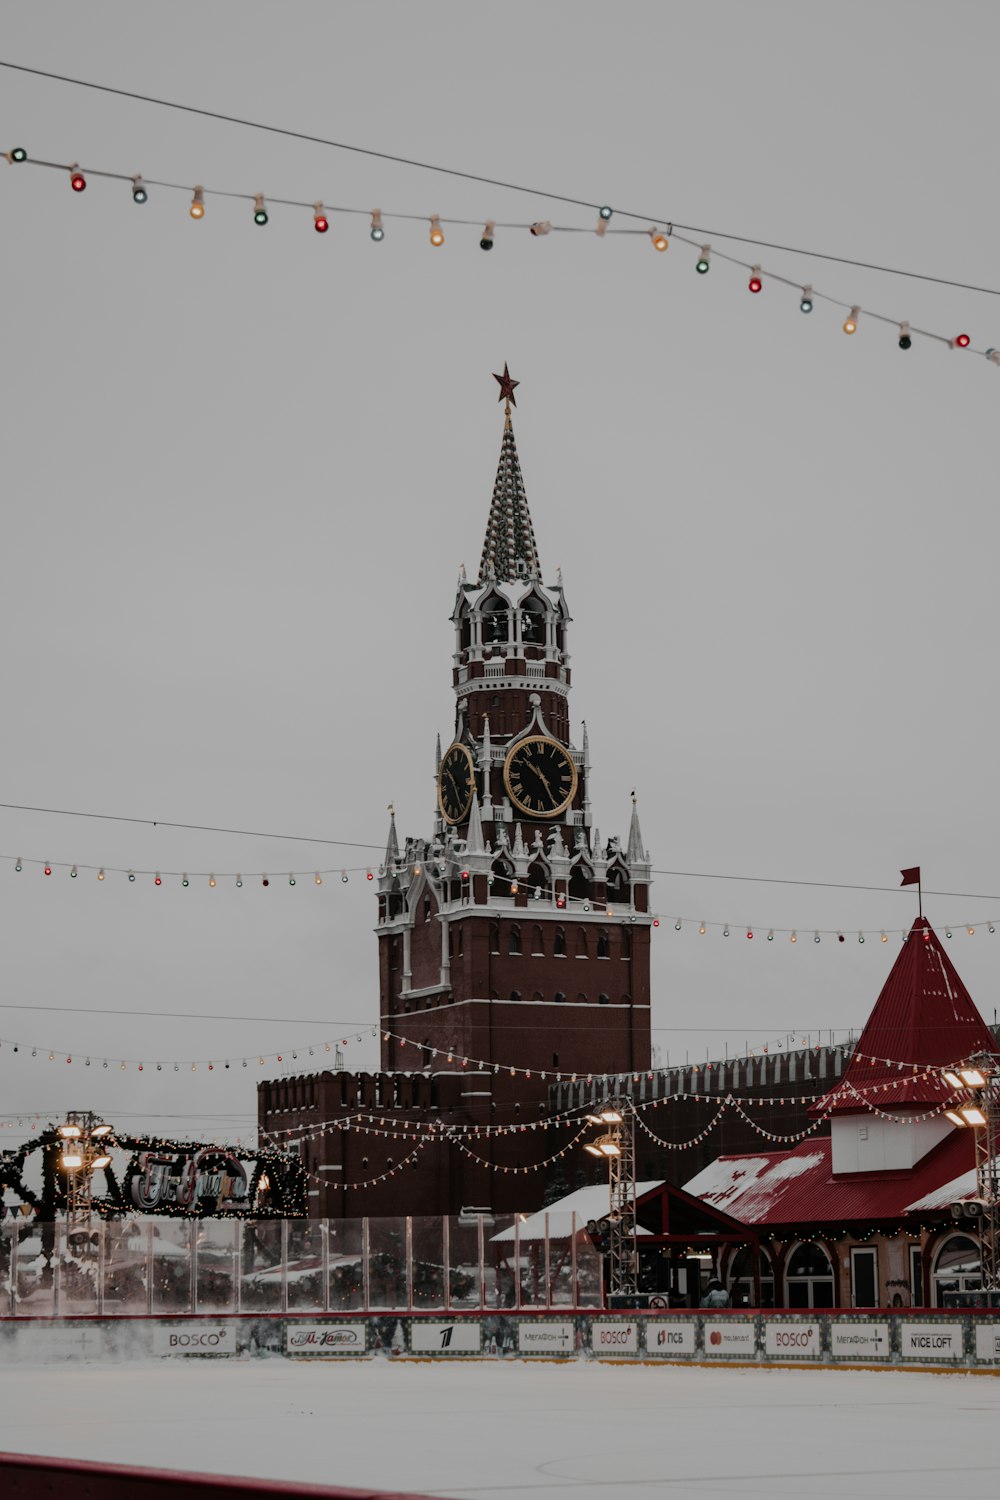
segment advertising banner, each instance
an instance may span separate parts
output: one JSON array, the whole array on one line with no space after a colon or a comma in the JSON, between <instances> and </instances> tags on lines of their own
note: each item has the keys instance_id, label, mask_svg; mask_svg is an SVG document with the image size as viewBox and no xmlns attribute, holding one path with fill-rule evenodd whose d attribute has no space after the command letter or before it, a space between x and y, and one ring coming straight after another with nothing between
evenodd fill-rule
<instances>
[{"instance_id":1,"label":"advertising banner","mask_svg":"<svg viewBox=\"0 0 1000 1500\"><path fill-rule=\"evenodd\" d=\"M451 1322L426 1321L422 1319L414 1319L410 1325L410 1352L414 1354L456 1355L480 1353L482 1349L481 1326L478 1319L462 1320Z\"/></svg>"},{"instance_id":2,"label":"advertising banner","mask_svg":"<svg viewBox=\"0 0 1000 1500\"><path fill-rule=\"evenodd\" d=\"M367 1350L367 1329L365 1323L305 1323L293 1322L286 1325L286 1354L298 1357L322 1357L365 1354Z\"/></svg>"},{"instance_id":3,"label":"advertising banner","mask_svg":"<svg viewBox=\"0 0 1000 1500\"><path fill-rule=\"evenodd\" d=\"M574 1322L531 1321L523 1321L518 1324L518 1352L523 1355L556 1355L573 1356L576 1350L576 1331Z\"/></svg>"},{"instance_id":4,"label":"advertising banner","mask_svg":"<svg viewBox=\"0 0 1000 1500\"><path fill-rule=\"evenodd\" d=\"M660 1322L646 1321L645 1326L645 1345L647 1355L654 1355L660 1357L689 1356L695 1354L696 1336L696 1325L692 1322L684 1322L671 1320Z\"/></svg>"},{"instance_id":5,"label":"advertising banner","mask_svg":"<svg viewBox=\"0 0 1000 1500\"><path fill-rule=\"evenodd\" d=\"M976 1325L975 1334L975 1348L976 1358L981 1361L993 1363L1000 1362L1000 1323L981 1323Z\"/></svg>"},{"instance_id":6,"label":"advertising banner","mask_svg":"<svg viewBox=\"0 0 1000 1500\"><path fill-rule=\"evenodd\" d=\"M237 1332L235 1323L220 1325L207 1325L199 1320L187 1326L164 1327L159 1325L153 1329L153 1352L157 1355L235 1355L237 1351Z\"/></svg>"},{"instance_id":7,"label":"advertising banner","mask_svg":"<svg viewBox=\"0 0 1000 1500\"><path fill-rule=\"evenodd\" d=\"M765 1327L765 1353L770 1357L786 1359L802 1359L819 1358L821 1351L820 1327L817 1322L786 1323L768 1322Z\"/></svg>"},{"instance_id":8,"label":"advertising banner","mask_svg":"<svg viewBox=\"0 0 1000 1500\"><path fill-rule=\"evenodd\" d=\"M593 1353L608 1356L637 1355L639 1344L638 1326L635 1322L607 1322L594 1319L591 1328L591 1346Z\"/></svg>"},{"instance_id":9,"label":"advertising banner","mask_svg":"<svg viewBox=\"0 0 1000 1500\"><path fill-rule=\"evenodd\" d=\"M900 1350L902 1359L915 1359L933 1363L949 1360L960 1360L963 1356L963 1329L960 1323L947 1324L927 1322L923 1323L911 1323L905 1322L900 1325Z\"/></svg>"},{"instance_id":10,"label":"advertising banner","mask_svg":"<svg viewBox=\"0 0 1000 1500\"><path fill-rule=\"evenodd\" d=\"M710 1357L735 1357L754 1358L756 1354L756 1327L752 1320L733 1320L714 1322L705 1321L703 1325L704 1335L704 1353Z\"/></svg>"},{"instance_id":11,"label":"advertising banner","mask_svg":"<svg viewBox=\"0 0 1000 1500\"><path fill-rule=\"evenodd\" d=\"M889 1323L863 1322L843 1322L830 1321L831 1358L843 1360L856 1360L887 1359L890 1355Z\"/></svg>"}]
</instances>

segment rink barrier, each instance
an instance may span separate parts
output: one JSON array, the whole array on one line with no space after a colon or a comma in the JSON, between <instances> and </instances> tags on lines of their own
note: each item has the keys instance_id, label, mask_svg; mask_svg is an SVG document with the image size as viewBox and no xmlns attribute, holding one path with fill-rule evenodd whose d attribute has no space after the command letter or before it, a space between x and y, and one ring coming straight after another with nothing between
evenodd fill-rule
<instances>
[{"instance_id":1,"label":"rink barrier","mask_svg":"<svg viewBox=\"0 0 1000 1500\"><path fill-rule=\"evenodd\" d=\"M0 1362L15 1359L247 1358L263 1355L332 1360L377 1357L432 1360L491 1358L667 1362L683 1363L887 1368L1000 1369L1000 1315L996 1311L932 1310L732 1311L649 1310L621 1312L570 1309L555 1313L504 1311L465 1313L447 1311L280 1315L204 1315L165 1319L147 1316L0 1319Z\"/></svg>"},{"instance_id":2,"label":"rink barrier","mask_svg":"<svg viewBox=\"0 0 1000 1500\"><path fill-rule=\"evenodd\" d=\"M296 1497L309 1497L313 1500L420 1500L413 1493L367 1488L343 1488L127 1466L0 1452L0 1485L4 1496L12 1495L21 1500L76 1500L98 1494L102 1500L173 1500L194 1495L230 1500L239 1493L254 1496L261 1500L292 1500Z\"/></svg>"}]
</instances>

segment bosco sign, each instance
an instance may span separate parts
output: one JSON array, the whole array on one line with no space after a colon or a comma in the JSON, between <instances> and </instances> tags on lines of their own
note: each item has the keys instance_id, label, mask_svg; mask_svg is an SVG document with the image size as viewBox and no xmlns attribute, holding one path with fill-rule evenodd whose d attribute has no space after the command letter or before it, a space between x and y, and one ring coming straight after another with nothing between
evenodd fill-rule
<instances>
[{"instance_id":1,"label":"bosco sign","mask_svg":"<svg viewBox=\"0 0 1000 1500\"><path fill-rule=\"evenodd\" d=\"M786 1359L803 1359L818 1358L820 1354L820 1329L816 1323L769 1323L765 1330L765 1351L768 1357Z\"/></svg>"},{"instance_id":2,"label":"bosco sign","mask_svg":"<svg viewBox=\"0 0 1000 1500\"><path fill-rule=\"evenodd\" d=\"M362 1355L366 1353L367 1332L365 1323L292 1323L286 1327L286 1354L297 1357L326 1357L346 1355Z\"/></svg>"},{"instance_id":3,"label":"bosco sign","mask_svg":"<svg viewBox=\"0 0 1000 1500\"><path fill-rule=\"evenodd\" d=\"M189 1326L165 1327L155 1327L153 1333L153 1352L157 1355L193 1355L204 1356L235 1355L237 1351L236 1326L232 1324L220 1325L207 1325L193 1321Z\"/></svg>"},{"instance_id":4,"label":"bosco sign","mask_svg":"<svg viewBox=\"0 0 1000 1500\"><path fill-rule=\"evenodd\" d=\"M594 1354L605 1356L635 1355L638 1351L638 1328L636 1323L612 1322L603 1322L594 1320L591 1330L591 1347Z\"/></svg>"}]
</instances>

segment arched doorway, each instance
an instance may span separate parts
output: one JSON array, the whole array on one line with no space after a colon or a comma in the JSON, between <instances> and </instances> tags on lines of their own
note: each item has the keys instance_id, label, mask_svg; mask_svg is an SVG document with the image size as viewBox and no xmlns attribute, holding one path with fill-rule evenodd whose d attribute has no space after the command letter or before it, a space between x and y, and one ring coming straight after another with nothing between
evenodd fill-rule
<instances>
[{"instance_id":1,"label":"arched doorway","mask_svg":"<svg viewBox=\"0 0 1000 1500\"><path fill-rule=\"evenodd\" d=\"M981 1287L981 1254L979 1244L966 1234L953 1234L946 1238L939 1247L934 1258L932 1276L932 1306L939 1307L944 1305L943 1293L955 1291L978 1291Z\"/></svg>"},{"instance_id":2,"label":"arched doorway","mask_svg":"<svg viewBox=\"0 0 1000 1500\"><path fill-rule=\"evenodd\" d=\"M786 1290L785 1305L789 1308L828 1308L834 1306L834 1278L832 1264L825 1250L818 1244L812 1241L800 1243L788 1261L785 1274Z\"/></svg>"},{"instance_id":3,"label":"arched doorway","mask_svg":"<svg viewBox=\"0 0 1000 1500\"><path fill-rule=\"evenodd\" d=\"M754 1290L754 1257L752 1247L743 1247L737 1254L729 1267L728 1279L732 1307L751 1307L758 1305ZM760 1297L759 1306L769 1308L774 1306L774 1276L773 1267L769 1253L761 1247L760 1254Z\"/></svg>"}]
</instances>

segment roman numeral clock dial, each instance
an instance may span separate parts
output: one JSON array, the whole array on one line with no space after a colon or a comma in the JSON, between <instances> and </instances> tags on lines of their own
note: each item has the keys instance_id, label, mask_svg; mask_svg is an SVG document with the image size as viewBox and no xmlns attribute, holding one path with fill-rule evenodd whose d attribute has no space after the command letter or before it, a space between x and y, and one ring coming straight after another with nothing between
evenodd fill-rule
<instances>
[{"instance_id":1,"label":"roman numeral clock dial","mask_svg":"<svg viewBox=\"0 0 1000 1500\"><path fill-rule=\"evenodd\" d=\"M448 749L441 761L438 779L438 794L440 810L447 821L452 824L459 824L465 819L469 812L475 791L475 769L471 753L465 745L456 742Z\"/></svg>"},{"instance_id":2,"label":"roman numeral clock dial","mask_svg":"<svg viewBox=\"0 0 1000 1500\"><path fill-rule=\"evenodd\" d=\"M511 803L521 812L534 817L555 818L567 808L576 794L578 779L577 769L569 753L556 741L544 736L534 736L518 742L510 751L504 764L504 785Z\"/></svg>"}]
</instances>

